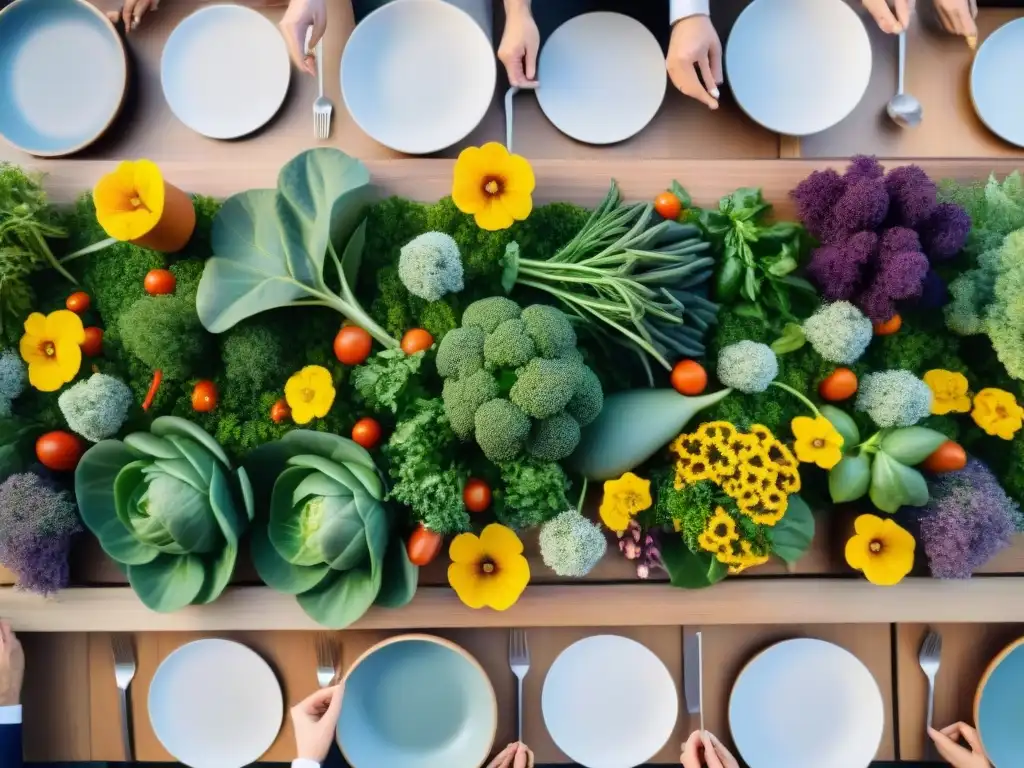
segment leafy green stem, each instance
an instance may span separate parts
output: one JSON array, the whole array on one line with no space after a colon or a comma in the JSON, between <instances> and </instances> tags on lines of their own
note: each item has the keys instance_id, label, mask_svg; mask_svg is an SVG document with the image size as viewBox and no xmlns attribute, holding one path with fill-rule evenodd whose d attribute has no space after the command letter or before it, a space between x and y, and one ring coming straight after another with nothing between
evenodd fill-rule
<instances>
[{"instance_id":1,"label":"leafy green stem","mask_svg":"<svg viewBox=\"0 0 1024 768\"><path fill-rule=\"evenodd\" d=\"M820 410L804 395L792 387L783 383L774 380L771 385L789 393L795 397L814 413L816 417L824 418Z\"/></svg>"}]
</instances>

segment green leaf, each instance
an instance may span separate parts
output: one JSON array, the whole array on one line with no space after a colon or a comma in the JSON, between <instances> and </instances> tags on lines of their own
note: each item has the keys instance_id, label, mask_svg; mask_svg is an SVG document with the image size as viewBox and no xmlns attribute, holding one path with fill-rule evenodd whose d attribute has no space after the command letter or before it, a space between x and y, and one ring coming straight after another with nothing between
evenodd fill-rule
<instances>
[{"instance_id":1,"label":"green leaf","mask_svg":"<svg viewBox=\"0 0 1024 768\"><path fill-rule=\"evenodd\" d=\"M213 602L221 595L228 584L233 574L237 560L238 548L237 543L223 547L216 555L203 557L204 579L203 586L192 601L192 604L208 604Z\"/></svg>"},{"instance_id":2,"label":"green leaf","mask_svg":"<svg viewBox=\"0 0 1024 768\"><path fill-rule=\"evenodd\" d=\"M375 576L367 570L355 570L345 572L333 571L314 589L299 595L297 600L301 608L315 621L323 626L334 629L344 629L362 617L373 604L380 591L382 574L379 569Z\"/></svg>"},{"instance_id":3,"label":"green leaf","mask_svg":"<svg viewBox=\"0 0 1024 768\"><path fill-rule=\"evenodd\" d=\"M868 491L871 480L871 461L868 455L862 453L844 457L838 464L829 471L828 478L829 491L832 501L836 503L842 503L854 501L864 496Z\"/></svg>"},{"instance_id":4,"label":"green leaf","mask_svg":"<svg viewBox=\"0 0 1024 768\"><path fill-rule=\"evenodd\" d=\"M302 454L316 454L339 464L358 463L375 470L376 466L370 453L350 439L327 433L301 429L288 432L280 441L288 449L291 456Z\"/></svg>"},{"instance_id":5,"label":"green leaf","mask_svg":"<svg viewBox=\"0 0 1024 768\"><path fill-rule=\"evenodd\" d=\"M226 469L230 469L231 463L220 444L202 428L192 422L182 418L171 416L162 416L155 419L150 428L150 432L157 437L179 436L193 440L220 461Z\"/></svg>"},{"instance_id":6,"label":"green leaf","mask_svg":"<svg viewBox=\"0 0 1024 768\"><path fill-rule=\"evenodd\" d=\"M879 451L875 455L872 467L872 474L869 494L872 502L881 511L894 513L902 506L924 506L930 500L926 482L919 472L898 462L883 451Z\"/></svg>"},{"instance_id":7,"label":"green leaf","mask_svg":"<svg viewBox=\"0 0 1024 768\"><path fill-rule=\"evenodd\" d=\"M147 564L129 565L127 571L129 583L145 606L157 612L171 612L179 610L193 603L203 587L206 576L202 560L196 555L162 555Z\"/></svg>"},{"instance_id":8,"label":"green leaf","mask_svg":"<svg viewBox=\"0 0 1024 768\"><path fill-rule=\"evenodd\" d=\"M418 582L419 568L409 560L404 542L398 536L391 536L385 557L381 587L375 602L378 606L389 608L399 608L409 603L415 594Z\"/></svg>"},{"instance_id":9,"label":"green leaf","mask_svg":"<svg viewBox=\"0 0 1024 768\"><path fill-rule=\"evenodd\" d=\"M348 240L343 254L341 258L342 272L342 285L349 288L356 285L365 247L367 222L364 218Z\"/></svg>"},{"instance_id":10,"label":"green leaf","mask_svg":"<svg viewBox=\"0 0 1024 768\"><path fill-rule=\"evenodd\" d=\"M741 295L749 301L756 302L760 292L760 282L757 276L756 272L753 268L747 267L744 276L744 281L741 290Z\"/></svg>"},{"instance_id":11,"label":"green leaf","mask_svg":"<svg viewBox=\"0 0 1024 768\"><path fill-rule=\"evenodd\" d=\"M860 433L856 423L849 414L835 406L826 404L820 407L821 413L836 429L843 438L843 452L849 452L861 443Z\"/></svg>"},{"instance_id":12,"label":"green leaf","mask_svg":"<svg viewBox=\"0 0 1024 768\"><path fill-rule=\"evenodd\" d=\"M514 241L507 244L502 262L501 286L506 294L510 293L513 289L518 279L519 268L520 248L517 242Z\"/></svg>"},{"instance_id":13,"label":"green leaf","mask_svg":"<svg viewBox=\"0 0 1024 768\"><path fill-rule=\"evenodd\" d=\"M708 587L724 579L727 574L727 568L712 555L706 552L694 553L686 545L680 536L667 536L662 539L661 555L672 585L680 588L691 589Z\"/></svg>"},{"instance_id":14,"label":"green leaf","mask_svg":"<svg viewBox=\"0 0 1024 768\"><path fill-rule=\"evenodd\" d=\"M693 206L692 199L689 194L681 184L677 180L673 179L671 183L669 191L675 195L682 205L684 209L688 209Z\"/></svg>"},{"instance_id":15,"label":"green leaf","mask_svg":"<svg viewBox=\"0 0 1024 768\"><path fill-rule=\"evenodd\" d=\"M311 566L300 566L291 564L279 554L270 541L266 523L256 523L251 531L250 552L253 564L260 578L271 588L285 594L296 595L311 590L329 575L330 569L326 562Z\"/></svg>"},{"instance_id":16,"label":"green leaf","mask_svg":"<svg viewBox=\"0 0 1024 768\"><path fill-rule=\"evenodd\" d=\"M908 466L913 466L921 463L944 443L948 440L947 436L934 430L918 426L911 426L893 430L885 435L881 442L880 449L897 461Z\"/></svg>"},{"instance_id":17,"label":"green leaf","mask_svg":"<svg viewBox=\"0 0 1024 768\"><path fill-rule=\"evenodd\" d=\"M426 352L422 351L408 356L401 348L384 350L372 356L363 364L353 369L352 384L364 399L369 407L375 411L388 411L393 414L397 414L401 407L419 395L419 374Z\"/></svg>"},{"instance_id":18,"label":"green leaf","mask_svg":"<svg viewBox=\"0 0 1024 768\"><path fill-rule=\"evenodd\" d=\"M766 271L771 275L777 277L783 277L791 273L797 268L798 264L797 260L791 255L787 251L783 250L778 257L766 261Z\"/></svg>"},{"instance_id":19,"label":"green leaf","mask_svg":"<svg viewBox=\"0 0 1024 768\"><path fill-rule=\"evenodd\" d=\"M716 298L722 302L732 302L738 294L744 271L744 267L738 257L727 252L716 278Z\"/></svg>"},{"instance_id":20,"label":"green leaf","mask_svg":"<svg viewBox=\"0 0 1024 768\"><path fill-rule=\"evenodd\" d=\"M772 552L786 562L791 564L797 562L807 551L813 539L815 531L815 518L808 504L798 495L790 495L788 499L788 504L784 517L769 531L772 542Z\"/></svg>"},{"instance_id":21,"label":"green leaf","mask_svg":"<svg viewBox=\"0 0 1024 768\"><path fill-rule=\"evenodd\" d=\"M790 287L812 295L817 296L817 289L809 282L805 279L791 275L787 275L779 279L781 282Z\"/></svg>"},{"instance_id":22,"label":"green leaf","mask_svg":"<svg viewBox=\"0 0 1024 768\"><path fill-rule=\"evenodd\" d=\"M31 449L28 444L31 438L43 430L37 424L24 422L15 418L0 419L0 483L12 474L23 471L28 464L25 459L26 455L31 455Z\"/></svg>"},{"instance_id":23,"label":"green leaf","mask_svg":"<svg viewBox=\"0 0 1024 768\"><path fill-rule=\"evenodd\" d=\"M797 350L803 347L806 342L806 338L802 326L796 323L788 323L784 326L781 336L770 345L772 350L778 355L789 353Z\"/></svg>"}]
</instances>

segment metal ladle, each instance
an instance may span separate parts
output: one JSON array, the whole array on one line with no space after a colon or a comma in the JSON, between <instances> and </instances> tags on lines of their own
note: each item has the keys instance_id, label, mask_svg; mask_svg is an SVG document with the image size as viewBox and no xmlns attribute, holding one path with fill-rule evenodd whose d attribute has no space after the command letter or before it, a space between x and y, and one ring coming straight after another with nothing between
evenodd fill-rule
<instances>
[{"instance_id":1,"label":"metal ladle","mask_svg":"<svg viewBox=\"0 0 1024 768\"><path fill-rule=\"evenodd\" d=\"M904 92L904 79L906 55L906 31L899 33L898 76L898 87L897 92L887 104L887 113L896 124L902 127L916 127L923 119L923 108L920 102L913 96Z\"/></svg>"}]
</instances>

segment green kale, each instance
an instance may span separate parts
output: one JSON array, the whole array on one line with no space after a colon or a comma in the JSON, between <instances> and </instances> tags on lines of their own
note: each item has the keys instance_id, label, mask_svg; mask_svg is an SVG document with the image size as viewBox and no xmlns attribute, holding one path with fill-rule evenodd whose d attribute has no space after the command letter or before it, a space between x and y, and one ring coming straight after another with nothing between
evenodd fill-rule
<instances>
[{"instance_id":1,"label":"green kale","mask_svg":"<svg viewBox=\"0 0 1024 768\"><path fill-rule=\"evenodd\" d=\"M164 296L142 296L119 318L119 329L125 348L154 371L161 370L166 378L183 381L191 376L208 351L212 340L211 335L205 331L196 314L194 304L177 295Z\"/></svg>"},{"instance_id":2,"label":"green kale","mask_svg":"<svg viewBox=\"0 0 1024 768\"><path fill-rule=\"evenodd\" d=\"M553 518L571 507L566 495L569 488L569 482L560 465L554 462L524 457L517 460L500 464L501 478L504 487L499 502L495 506L495 514L500 523L516 530L523 530L535 527Z\"/></svg>"},{"instance_id":3,"label":"green kale","mask_svg":"<svg viewBox=\"0 0 1024 768\"><path fill-rule=\"evenodd\" d=\"M422 388L417 386L419 374L425 355L423 351L408 356L402 349L393 349L380 351L354 370L352 380L353 385L371 409L378 412L387 410L396 415L403 404L422 393Z\"/></svg>"}]
</instances>

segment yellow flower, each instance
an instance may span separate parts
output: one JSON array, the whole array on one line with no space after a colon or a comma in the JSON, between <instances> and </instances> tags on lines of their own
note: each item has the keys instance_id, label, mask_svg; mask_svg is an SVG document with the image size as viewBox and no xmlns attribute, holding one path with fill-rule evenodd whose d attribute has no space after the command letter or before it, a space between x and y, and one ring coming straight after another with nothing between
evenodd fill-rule
<instances>
[{"instance_id":1,"label":"yellow flower","mask_svg":"<svg viewBox=\"0 0 1024 768\"><path fill-rule=\"evenodd\" d=\"M706 422L698 427L694 434L698 439L712 443L727 442L737 433L735 426L728 422L722 421Z\"/></svg>"},{"instance_id":2,"label":"yellow flower","mask_svg":"<svg viewBox=\"0 0 1024 768\"><path fill-rule=\"evenodd\" d=\"M923 376L923 380L932 392L933 396L931 414L942 415L950 413L965 413L971 410L971 400L968 394L969 383L967 379L963 374L942 369L934 369L926 372Z\"/></svg>"},{"instance_id":3,"label":"yellow flower","mask_svg":"<svg viewBox=\"0 0 1024 768\"><path fill-rule=\"evenodd\" d=\"M750 427L749 431L756 439L759 443L769 443L774 440L774 436L770 429L763 425L755 424Z\"/></svg>"},{"instance_id":4,"label":"yellow flower","mask_svg":"<svg viewBox=\"0 0 1024 768\"><path fill-rule=\"evenodd\" d=\"M334 401L336 393L330 372L322 366L314 365L305 367L290 377L285 386L285 399L290 408L293 421L298 424L307 424L314 418L326 417Z\"/></svg>"},{"instance_id":5,"label":"yellow flower","mask_svg":"<svg viewBox=\"0 0 1024 768\"><path fill-rule=\"evenodd\" d=\"M703 456L705 451L704 441L692 434L685 433L678 436L672 443L670 447L672 451L682 458Z\"/></svg>"},{"instance_id":6,"label":"yellow flower","mask_svg":"<svg viewBox=\"0 0 1024 768\"><path fill-rule=\"evenodd\" d=\"M92 191L98 222L109 236L121 241L130 241L143 237L155 227L162 217L165 203L165 185L161 170L150 160L122 161L114 171L102 177Z\"/></svg>"},{"instance_id":7,"label":"yellow flower","mask_svg":"<svg viewBox=\"0 0 1024 768\"><path fill-rule=\"evenodd\" d=\"M716 480L717 476L714 469L705 457L695 457L685 461L681 460L678 464L685 484L694 484L703 480Z\"/></svg>"},{"instance_id":8,"label":"yellow flower","mask_svg":"<svg viewBox=\"0 0 1024 768\"><path fill-rule=\"evenodd\" d=\"M821 415L814 418L800 416L792 419L791 428L795 438L794 447L797 459L802 462L815 464L823 469L831 469L842 459L843 438L831 423Z\"/></svg>"},{"instance_id":9,"label":"yellow flower","mask_svg":"<svg viewBox=\"0 0 1024 768\"><path fill-rule=\"evenodd\" d=\"M714 542L731 542L739 540L739 535L736 529L736 523L723 507L717 506L713 515L707 522L705 531L702 535L707 534Z\"/></svg>"},{"instance_id":10,"label":"yellow flower","mask_svg":"<svg viewBox=\"0 0 1024 768\"><path fill-rule=\"evenodd\" d=\"M759 496L758 501L746 513L753 522L761 525L774 526L783 518L788 507L788 496L775 490L763 491Z\"/></svg>"},{"instance_id":11,"label":"yellow flower","mask_svg":"<svg viewBox=\"0 0 1024 768\"><path fill-rule=\"evenodd\" d=\"M610 530L621 533L626 530L632 517L641 511L648 509L651 505L650 481L639 477L631 472L627 472L618 479L605 481L603 498L599 511L601 519Z\"/></svg>"},{"instance_id":12,"label":"yellow flower","mask_svg":"<svg viewBox=\"0 0 1024 768\"><path fill-rule=\"evenodd\" d=\"M455 163L452 196L457 208L464 213L474 215L476 223L480 228L491 231L507 229L517 220L526 220L532 209L532 193L535 187L535 178L529 162L521 156L512 154L500 143L491 142L479 147L470 147L463 150Z\"/></svg>"},{"instance_id":13,"label":"yellow flower","mask_svg":"<svg viewBox=\"0 0 1024 768\"><path fill-rule=\"evenodd\" d=\"M1010 440L1021 429L1024 416L1024 411L1010 392L994 388L986 388L978 392L974 399L974 407L971 413L973 419L987 434L997 436L1005 440Z\"/></svg>"},{"instance_id":14,"label":"yellow flower","mask_svg":"<svg viewBox=\"0 0 1024 768\"><path fill-rule=\"evenodd\" d=\"M775 487L782 492L788 494L794 494L800 492L802 484L800 476L797 468L779 470L774 480Z\"/></svg>"},{"instance_id":15,"label":"yellow flower","mask_svg":"<svg viewBox=\"0 0 1024 768\"><path fill-rule=\"evenodd\" d=\"M81 345L85 340L83 323L78 315L68 310L59 310L46 315L36 312L29 315L24 324L25 333L20 340L20 354L28 366L29 381L34 388L44 392L54 392L76 376L81 366L82 358Z\"/></svg>"},{"instance_id":16,"label":"yellow flower","mask_svg":"<svg viewBox=\"0 0 1024 768\"><path fill-rule=\"evenodd\" d=\"M774 465L776 469L785 470L796 470L798 466L797 459L786 445L777 439L773 439L767 444L766 449L767 456L770 462Z\"/></svg>"},{"instance_id":17,"label":"yellow flower","mask_svg":"<svg viewBox=\"0 0 1024 768\"><path fill-rule=\"evenodd\" d=\"M493 523L484 528L479 537L471 533L462 533L455 537L450 545L449 554L451 561L448 570L449 583L464 604L475 609L486 607L502 612L515 604L526 587L530 579L529 563L523 555L523 544L512 529L499 524Z\"/></svg>"},{"instance_id":18,"label":"yellow flower","mask_svg":"<svg viewBox=\"0 0 1024 768\"><path fill-rule=\"evenodd\" d=\"M770 558L768 554L760 555L754 553L750 544L748 541L740 541L742 553L735 557L729 569L729 574L734 575L739 574L747 568L761 565L767 562Z\"/></svg>"},{"instance_id":19,"label":"yellow flower","mask_svg":"<svg viewBox=\"0 0 1024 768\"><path fill-rule=\"evenodd\" d=\"M847 563L854 569L862 571L869 582L876 585L889 586L899 583L911 570L914 562L915 540L911 534L890 519L883 519L871 514L859 515L855 522L855 533L846 544L845 555Z\"/></svg>"}]
</instances>

